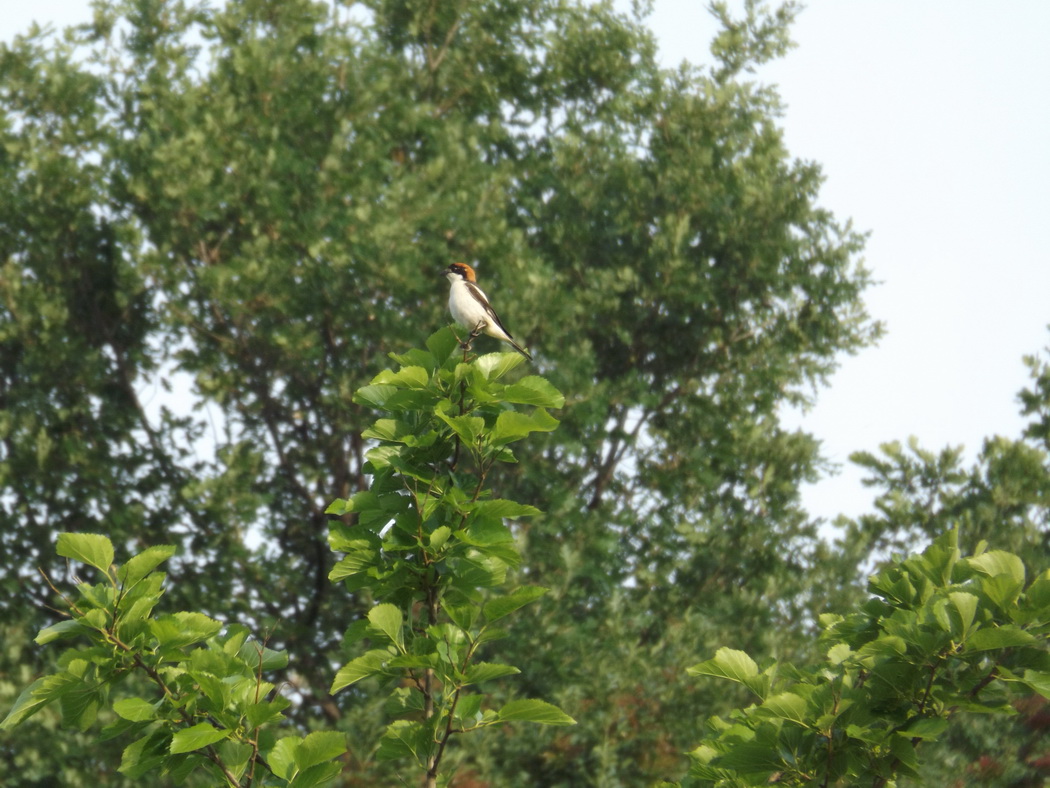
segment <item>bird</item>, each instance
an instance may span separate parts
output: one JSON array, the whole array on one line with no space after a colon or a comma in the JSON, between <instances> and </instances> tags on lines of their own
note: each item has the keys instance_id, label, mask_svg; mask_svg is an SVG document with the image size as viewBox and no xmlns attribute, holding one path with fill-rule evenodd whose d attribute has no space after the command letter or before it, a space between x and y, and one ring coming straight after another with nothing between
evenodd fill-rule
<instances>
[{"instance_id":1,"label":"bird","mask_svg":"<svg viewBox=\"0 0 1050 788\"><path fill-rule=\"evenodd\" d=\"M444 269L443 273L450 283L450 289L448 306L454 321L471 332L470 336L464 346L468 347L473 339L483 333L509 344L527 359L532 360L531 354L516 342L493 309L483 291L478 287L474 270L469 264L455 262Z\"/></svg>"}]
</instances>

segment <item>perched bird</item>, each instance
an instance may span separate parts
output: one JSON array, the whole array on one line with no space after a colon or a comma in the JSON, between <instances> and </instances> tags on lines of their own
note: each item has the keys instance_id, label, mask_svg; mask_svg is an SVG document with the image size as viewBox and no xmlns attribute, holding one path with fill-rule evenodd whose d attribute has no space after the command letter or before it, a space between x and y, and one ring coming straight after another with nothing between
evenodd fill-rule
<instances>
[{"instance_id":1,"label":"perched bird","mask_svg":"<svg viewBox=\"0 0 1050 788\"><path fill-rule=\"evenodd\" d=\"M482 333L508 343L526 358L532 360L530 353L518 344L504 326L483 292L477 285L475 273L472 267L464 263L452 263L443 273L450 283L449 309L455 322L471 331L467 344Z\"/></svg>"}]
</instances>

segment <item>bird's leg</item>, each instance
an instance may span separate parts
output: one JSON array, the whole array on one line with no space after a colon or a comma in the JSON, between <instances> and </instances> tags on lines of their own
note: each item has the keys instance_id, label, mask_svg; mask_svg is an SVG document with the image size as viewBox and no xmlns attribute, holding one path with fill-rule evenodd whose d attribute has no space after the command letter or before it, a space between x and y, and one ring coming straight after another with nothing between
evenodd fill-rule
<instances>
[{"instance_id":1,"label":"bird's leg","mask_svg":"<svg viewBox=\"0 0 1050 788\"><path fill-rule=\"evenodd\" d=\"M466 340L461 340L459 335L454 327L450 327L450 328L460 347L464 349L469 349L471 343L473 339L473 335L469 336Z\"/></svg>"},{"instance_id":2,"label":"bird's leg","mask_svg":"<svg viewBox=\"0 0 1050 788\"><path fill-rule=\"evenodd\" d=\"M464 360L466 363L468 354L472 348L473 341L480 335L487 324L483 321L479 321L475 327L470 333L465 340L461 340L459 343L464 352ZM455 331L452 330L458 341L459 338Z\"/></svg>"},{"instance_id":3,"label":"bird's leg","mask_svg":"<svg viewBox=\"0 0 1050 788\"><path fill-rule=\"evenodd\" d=\"M483 320L478 322L478 323L470 333L466 339L459 344L465 351L469 351L471 349L473 341L480 335L487 324Z\"/></svg>"},{"instance_id":4,"label":"bird's leg","mask_svg":"<svg viewBox=\"0 0 1050 788\"><path fill-rule=\"evenodd\" d=\"M464 361L467 361L467 355L472 348L472 344L475 339L480 336L487 324L483 319L477 323L466 339L459 342L460 347L464 350ZM453 328L453 335L459 340L459 337Z\"/></svg>"}]
</instances>

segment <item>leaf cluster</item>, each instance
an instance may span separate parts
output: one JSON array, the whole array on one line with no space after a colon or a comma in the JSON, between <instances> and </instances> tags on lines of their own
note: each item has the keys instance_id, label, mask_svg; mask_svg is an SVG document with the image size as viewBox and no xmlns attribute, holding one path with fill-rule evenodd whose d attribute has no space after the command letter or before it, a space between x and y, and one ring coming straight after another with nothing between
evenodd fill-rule
<instances>
[{"instance_id":1,"label":"leaf cluster","mask_svg":"<svg viewBox=\"0 0 1050 788\"><path fill-rule=\"evenodd\" d=\"M711 718L708 737L691 754L693 765L686 785L754 786L770 783L803 786L853 785L862 779L875 786L892 784L900 776L918 776L920 746L943 735L955 714L1011 714L1010 692L1032 692L1050 698L1050 569L1026 583L1024 563L1014 554L980 547L973 556L962 557L955 529L942 535L922 554L896 563L871 578L868 589L875 595L854 614L822 616L823 664L805 669L776 662L761 670L746 653L723 647L714 658L688 669L692 675L712 676L742 684L758 699L727 718Z\"/></svg>"},{"instance_id":2,"label":"leaf cluster","mask_svg":"<svg viewBox=\"0 0 1050 788\"><path fill-rule=\"evenodd\" d=\"M80 581L76 601L60 595L70 618L41 630L35 641L40 645L63 641L79 641L60 655L57 671L36 680L24 690L0 726L9 730L50 704L59 705L64 725L86 731L102 718L109 719L98 734L99 742L121 737L134 739L124 750L118 771L133 779L161 773L179 782L200 771L214 784L245 787L254 784L309 786L322 784L341 769L336 758L346 751L343 733L315 732L306 737L277 735L277 728L291 702L264 675L288 666L288 654L268 648L240 625L226 625L199 612L155 613L163 595L165 575L155 570L175 553L174 546L154 546L115 566L113 543L103 535L66 533L58 536L57 554L96 569L104 579L95 585Z\"/></svg>"},{"instance_id":3,"label":"leaf cluster","mask_svg":"<svg viewBox=\"0 0 1050 788\"><path fill-rule=\"evenodd\" d=\"M334 693L369 678L394 686L387 708L398 717L388 725L375 754L380 761L411 756L433 780L451 736L514 720L563 725L574 721L550 703L533 699L511 700L498 709L482 708L486 698L477 685L520 672L515 666L479 661L482 646L506 635L495 623L547 592L546 588L524 585L506 594L486 591L502 585L521 560L508 522L539 513L534 507L494 497L485 482L497 464L516 462L511 446L533 433L551 431L559 424L546 409L563 407L564 397L543 378L532 374L509 383L501 381L524 360L517 353L498 353L472 358L449 328L430 336L425 348L392 355L400 369L383 371L354 394L354 401L390 414L375 421L362 435L374 444L367 452L366 470L372 479L369 489L330 505L327 513L344 519L331 523L329 541L333 550L344 554L328 576L353 593L366 589L380 602L346 631L344 648L364 651L339 668L330 689Z\"/></svg>"}]
</instances>

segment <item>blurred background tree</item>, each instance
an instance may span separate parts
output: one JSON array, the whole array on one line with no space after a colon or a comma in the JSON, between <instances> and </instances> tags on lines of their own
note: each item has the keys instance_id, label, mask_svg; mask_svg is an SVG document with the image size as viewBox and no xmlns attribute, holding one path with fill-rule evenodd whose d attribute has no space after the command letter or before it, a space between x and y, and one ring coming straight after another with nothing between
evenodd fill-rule
<instances>
[{"instance_id":1,"label":"blurred background tree","mask_svg":"<svg viewBox=\"0 0 1050 788\"><path fill-rule=\"evenodd\" d=\"M50 546L57 531L98 531L133 548L177 543L171 603L244 623L292 653L288 682L299 720L348 730L353 754L344 784L385 784L368 755L380 725L368 687L327 695L344 628L370 601L349 609L329 596L326 504L365 487L362 430L373 417L350 401L350 392L448 320L441 269L454 260L470 261L507 322L537 355L536 370L569 396L561 429L529 447L495 486L546 511L519 532L528 580L555 590L516 622L506 661L524 666L514 691L551 699L581 722L571 730L487 734L463 757L462 785L633 786L681 773L698 721L734 701L693 688L683 669L721 644L780 657L808 649L813 613L857 593L863 554L853 543L825 543L799 501L799 487L823 468L816 440L780 426L779 409L808 401L842 356L873 343L881 330L864 309L863 236L819 205L820 167L791 157L782 142L777 92L754 81L753 68L787 51L793 3L769 11L747 1L740 19L714 3L722 25L710 68L660 69L643 15L567 0L371 0L355 3L270 0L199 4L154 0L99 0L92 24L57 36L35 31L0 48L0 611L7 631L25 633L51 620L36 566L58 574ZM7 770L31 785L57 778L56 742L79 759L84 785L115 785L113 750L51 732L0 743ZM0 654L5 698L35 657L20 634ZM896 532L858 523L873 541Z\"/></svg>"}]
</instances>

